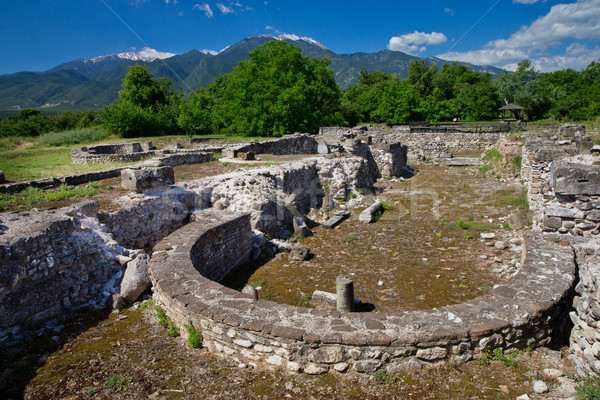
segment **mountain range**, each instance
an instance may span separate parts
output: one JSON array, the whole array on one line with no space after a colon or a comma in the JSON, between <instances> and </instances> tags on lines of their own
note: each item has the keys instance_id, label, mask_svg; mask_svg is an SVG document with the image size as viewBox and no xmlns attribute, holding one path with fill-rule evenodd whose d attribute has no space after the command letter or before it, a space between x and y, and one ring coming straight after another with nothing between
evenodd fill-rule
<instances>
[{"instance_id":1,"label":"mountain range","mask_svg":"<svg viewBox=\"0 0 600 400\"><path fill-rule=\"evenodd\" d=\"M313 39L293 36L278 36L262 35L246 38L218 53L194 50L180 55L169 53L161 53L151 49L144 49L140 52L119 53L96 57L91 59L80 59L62 64L44 72L21 72L0 76L0 110L17 110L23 108L37 108L53 111L73 110L78 111L101 108L116 100L128 67L137 63L147 65L155 77L166 76L174 82L172 89L186 92L210 85L219 74L229 72L242 60L248 58L248 52L270 40L282 40L300 47L304 55L317 58L329 58L331 62L330 67L338 84L344 89L357 83L360 71L363 68L369 72L380 71L387 73L397 73L401 79L407 78L409 62L420 58L397 51L384 50L372 53L337 54ZM499 68L461 63L479 72L487 72L495 75L503 71ZM423 60L440 65L449 62L435 57L428 57Z\"/></svg>"}]
</instances>

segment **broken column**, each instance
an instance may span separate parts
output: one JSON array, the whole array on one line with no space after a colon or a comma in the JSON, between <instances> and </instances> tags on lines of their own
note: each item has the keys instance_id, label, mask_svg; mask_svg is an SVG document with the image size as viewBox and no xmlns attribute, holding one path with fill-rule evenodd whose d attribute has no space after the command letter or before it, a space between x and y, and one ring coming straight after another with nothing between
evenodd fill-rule
<instances>
[{"instance_id":1,"label":"broken column","mask_svg":"<svg viewBox=\"0 0 600 400\"><path fill-rule=\"evenodd\" d=\"M354 312L354 298L353 281L349 278L345 276L341 275L336 278L336 290L337 306L337 310L341 312Z\"/></svg>"}]
</instances>

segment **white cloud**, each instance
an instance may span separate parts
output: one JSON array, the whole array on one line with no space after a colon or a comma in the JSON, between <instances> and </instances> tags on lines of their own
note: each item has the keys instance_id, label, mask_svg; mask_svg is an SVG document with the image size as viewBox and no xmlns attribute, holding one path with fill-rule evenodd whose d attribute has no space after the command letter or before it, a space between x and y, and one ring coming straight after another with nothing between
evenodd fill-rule
<instances>
[{"instance_id":1,"label":"white cloud","mask_svg":"<svg viewBox=\"0 0 600 400\"><path fill-rule=\"evenodd\" d=\"M600 38L600 2L596 0L580 0L576 3L558 4L552 7L548 14L540 17L528 26L524 26L506 39L498 39L487 43L483 49L461 53L457 52L451 52L439 55L440 58L463 61L479 64L487 64L499 66L509 69L513 69L519 61L525 58L531 59L533 64L543 71L548 71L565 68L582 68L598 57L596 49L588 49L583 43L574 43L566 49L563 55L548 56L548 50L561 44L566 40L592 41L597 42ZM531 0L519 0L522 2Z\"/></svg>"},{"instance_id":2,"label":"white cloud","mask_svg":"<svg viewBox=\"0 0 600 400\"><path fill-rule=\"evenodd\" d=\"M165 4L167 4L167 5L171 3L175 5L178 4L178 0L165 0Z\"/></svg>"},{"instance_id":3,"label":"white cloud","mask_svg":"<svg viewBox=\"0 0 600 400\"><path fill-rule=\"evenodd\" d=\"M209 4L205 3L200 4L196 3L193 7L193 9L197 9L205 12L207 18L211 18L215 15L214 14Z\"/></svg>"},{"instance_id":4,"label":"white cloud","mask_svg":"<svg viewBox=\"0 0 600 400\"><path fill-rule=\"evenodd\" d=\"M444 13L447 13L451 15L452 16L454 16L454 11L450 8L447 7L444 9Z\"/></svg>"},{"instance_id":5,"label":"white cloud","mask_svg":"<svg viewBox=\"0 0 600 400\"><path fill-rule=\"evenodd\" d=\"M141 59L163 59L175 56L177 54L173 53L165 52L160 52L154 49L147 47L145 47L139 52L138 53Z\"/></svg>"},{"instance_id":6,"label":"white cloud","mask_svg":"<svg viewBox=\"0 0 600 400\"><path fill-rule=\"evenodd\" d=\"M527 4L532 4L536 3L541 0L513 0L514 3Z\"/></svg>"},{"instance_id":7,"label":"white cloud","mask_svg":"<svg viewBox=\"0 0 600 400\"><path fill-rule=\"evenodd\" d=\"M427 49L424 45L435 45L443 43L447 41L447 37L442 33L435 32L429 33L419 32L415 30L413 33L406 34L399 36L392 37L388 44L387 48L394 51L413 52L423 52Z\"/></svg>"},{"instance_id":8,"label":"white cloud","mask_svg":"<svg viewBox=\"0 0 600 400\"><path fill-rule=\"evenodd\" d=\"M273 31L277 30L273 27L269 25L265 26L266 31L267 30L271 30Z\"/></svg>"},{"instance_id":9,"label":"white cloud","mask_svg":"<svg viewBox=\"0 0 600 400\"><path fill-rule=\"evenodd\" d=\"M227 6L221 3L217 3L217 6L223 15L224 14L234 13L234 12L233 8Z\"/></svg>"}]
</instances>

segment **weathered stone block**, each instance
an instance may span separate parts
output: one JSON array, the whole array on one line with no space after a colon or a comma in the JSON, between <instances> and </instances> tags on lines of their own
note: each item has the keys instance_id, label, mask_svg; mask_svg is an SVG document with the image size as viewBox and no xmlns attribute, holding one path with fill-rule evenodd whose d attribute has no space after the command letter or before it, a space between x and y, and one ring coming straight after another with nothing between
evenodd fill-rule
<instances>
[{"instance_id":1,"label":"weathered stone block","mask_svg":"<svg viewBox=\"0 0 600 400\"><path fill-rule=\"evenodd\" d=\"M586 220L597 222L600 222L600 210L596 209L591 211L590 211L586 217Z\"/></svg>"},{"instance_id":2,"label":"weathered stone block","mask_svg":"<svg viewBox=\"0 0 600 400\"><path fill-rule=\"evenodd\" d=\"M543 221L543 223L546 227L551 228L557 229L562 227L562 219L559 217L550 217L546 216Z\"/></svg>"},{"instance_id":3,"label":"weathered stone block","mask_svg":"<svg viewBox=\"0 0 600 400\"><path fill-rule=\"evenodd\" d=\"M561 195L593 195L600 194L600 166L590 166L582 164L559 162L552 163L551 178L555 193Z\"/></svg>"},{"instance_id":4,"label":"weathered stone block","mask_svg":"<svg viewBox=\"0 0 600 400\"><path fill-rule=\"evenodd\" d=\"M584 217L584 213L577 209L572 209L553 207L546 207L545 212L546 216L551 217L570 218L575 219L579 219Z\"/></svg>"},{"instance_id":5,"label":"weathered stone block","mask_svg":"<svg viewBox=\"0 0 600 400\"><path fill-rule=\"evenodd\" d=\"M417 351L416 356L417 358L429 361L432 361L442 359L448 354L448 349L441 347L431 347L433 348L420 349Z\"/></svg>"},{"instance_id":6,"label":"weathered stone block","mask_svg":"<svg viewBox=\"0 0 600 400\"><path fill-rule=\"evenodd\" d=\"M127 300L133 302L151 285L151 280L148 271L149 256L145 254L142 254L135 259L129 262L125 271L120 287L120 295Z\"/></svg>"},{"instance_id":7,"label":"weathered stone block","mask_svg":"<svg viewBox=\"0 0 600 400\"><path fill-rule=\"evenodd\" d=\"M289 259L293 261L307 261L310 256L310 248L307 246L299 244L294 244L291 249L289 253Z\"/></svg>"},{"instance_id":8,"label":"weathered stone block","mask_svg":"<svg viewBox=\"0 0 600 400\"><path fill-rule=\"evenodd\" d=\"M364 373L372 373L376 371L382 364L380 360L367 359L369 360L359 360L354 363L354 368L357 372Z\"/></svg>"},{"instance_id":9,"label":"weathered stone block","mask_svg":"<svg viewBox=\"0 0 600 400\"><path fill-rule=\"evenodd\" d=\"M382 214L384 210L383 203L378 199L376 202L364 210L359 216L359 221L365 223L371 223L376 221L378 215Z\"/></svg>"},{"instance_id":10,"label":"weathered stone block","mask_svg":"<svg viewBox=\"0 0 600 400\"><path fill-rule=\"evenodd\" d=\"M149 188L174 184L174 175L173 168L169 167L147 167L149 168L137 169L126 169L121 171L121 182L123 189L132 190L139 192Z\"/></svg>"},{"instance_id":11,"label":"weathered stone block","mask_svg":"<svg viewBox=\"0 0 600 400\"><path fill-rule=\"evenodd\" d=\"M318 144L317 149L317 153L320 154L329 154L330 152L330 151L329 147L325 141L319 141Z\"/></svg>"}]
</instances>

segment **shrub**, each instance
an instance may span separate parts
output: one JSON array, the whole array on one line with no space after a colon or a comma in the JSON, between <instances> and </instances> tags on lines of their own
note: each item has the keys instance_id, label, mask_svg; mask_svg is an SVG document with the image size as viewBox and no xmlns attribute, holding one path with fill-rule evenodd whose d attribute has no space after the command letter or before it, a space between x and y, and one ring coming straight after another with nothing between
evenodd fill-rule
<instances>
[{"instance_id":1,"label":"shrub","mask_svg":"<svg viewBox=\"0 0 600 400\"><path fill-rule=\"evenodd\" d=\"M37 139L37 143L42 146L48 147L69 146L85 143L91 143L104 140L109 137L109 133L103 129L99 128L86 128L60 132L49 132L42 135Z\"/></svg>"}]
</instances>

